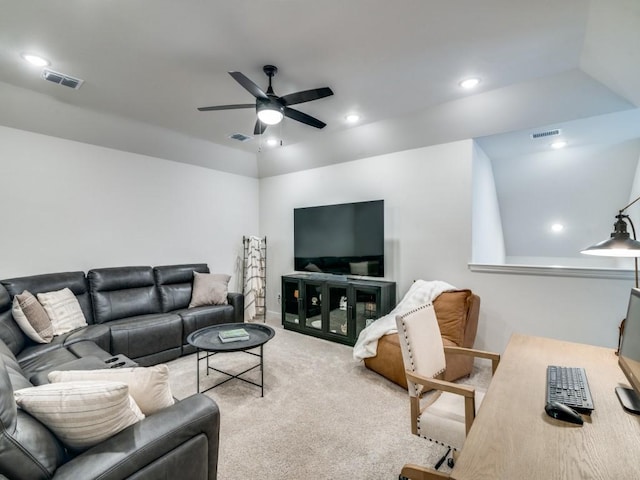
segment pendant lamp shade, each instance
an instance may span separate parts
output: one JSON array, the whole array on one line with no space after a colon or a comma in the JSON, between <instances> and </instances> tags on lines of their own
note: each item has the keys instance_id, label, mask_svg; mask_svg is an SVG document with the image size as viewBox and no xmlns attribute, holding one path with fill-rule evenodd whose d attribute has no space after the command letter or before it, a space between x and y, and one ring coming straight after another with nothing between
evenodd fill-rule
<instances>
[{"instance_id":1,"label":"pendant lamp shade","mask_svg":"<svg viewBox=\"0 0 640 480\"><path fill-rule=\"evenodd\" d=\"M631 238L627 230L627 224L624 218L628 219L628 216L621 214L616 215L617 220L614 225L614 231L609 238L585 249L580 253L589 255L615 257L640 257L640 242Z\"/></svg>"}]
</instances>

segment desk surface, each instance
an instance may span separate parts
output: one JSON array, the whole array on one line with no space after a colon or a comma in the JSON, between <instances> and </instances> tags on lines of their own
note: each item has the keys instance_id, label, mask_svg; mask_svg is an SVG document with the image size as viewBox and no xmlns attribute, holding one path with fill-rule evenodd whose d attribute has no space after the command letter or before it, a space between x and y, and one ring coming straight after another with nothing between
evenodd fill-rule
<instances>
[{"instance_id":1,"label":"desk surface","mask_svg":"<svg viewBox=\"0 0 640 480\"><path fill-rule=\"evenodd\" d=\"M514 335L510 340L451 475L455 480L596 479L640 479L640 417L626 413L622 408L614 391L615 387L621 384L628 386L613 350L604 348L537 337ZM585 367L595 407L590 419L586 417L582 427L553 419L545 414L546 368L550 364Z\"/></svg>"}]
</instances>

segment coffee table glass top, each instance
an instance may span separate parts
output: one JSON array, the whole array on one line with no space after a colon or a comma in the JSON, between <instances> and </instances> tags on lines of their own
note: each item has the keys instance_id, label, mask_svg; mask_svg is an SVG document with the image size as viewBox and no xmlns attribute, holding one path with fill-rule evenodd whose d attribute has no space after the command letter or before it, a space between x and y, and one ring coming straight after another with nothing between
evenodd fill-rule
<instances>
[{"instance_id":1,"label":"coffee table glass top","mask_svg":"<svg viewBox=\"0 0 640 480\"><path fill-rule=\"evenodd\" d=\"M218 352L227 351L241 351L250 349L264 344L275 335L275 331L269 326L264 324L246 323L228 323L203 328L192 333L187 338L187 342L191 345L202 350ZM225 343L221 342L218 335L221 331L238 329L243 327L249 334L249 340L229 342Z\"/></svg>"}]
</instances>

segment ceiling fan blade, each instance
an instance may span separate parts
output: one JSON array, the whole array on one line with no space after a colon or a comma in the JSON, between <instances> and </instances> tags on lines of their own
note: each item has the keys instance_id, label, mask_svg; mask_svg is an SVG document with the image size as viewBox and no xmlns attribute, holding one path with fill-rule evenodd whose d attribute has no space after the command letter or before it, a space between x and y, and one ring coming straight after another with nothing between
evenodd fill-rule
<instances>
[{"instance_id":1,"label":"ceiling fan blade","mask_svg":"<svg viewBox=\"0 0 640 480\"><path fill-rule=\"evenodd\" d=\"M200 111L210 111L225 110L238 109L251 108L255 108L255 103L251 104L244 104L224 105L220 106L200 107L197 109Z\"/></svg>"},{"instance_id":2,"label":"ceiling fan blade","mask_svg":"<svg viewBox=\"0 0 640 480\"><path fill-rule=\"evenodd\" d=\"M265 124L258 119L257 118L256 123L254 129L254 135L259 135L263 134L267 127L267 124Z\"/></svg>"},{"instance_id":3,"label":"ceiling fan blade","mask_svg":"<svg viewBox=\"0 0 640 480\"><path fill-rule=\"evenodd\" d=\"M331 89L327 87L322 87L324 88L320 88L297 92L282 96L280 99L285 105L293 105L310 101L322 98L333 95L333 93Z\"/></svg>"},{"instance_id":4,"label":"ceiling fan blade","mask_svg":"<svg viewBox=\"0 0 640 480\"><path fill-rule=\"evenodd\" d=\"M289 118L296 120L300 122L320 129L325 127L326 125L325 123L311 116L297 110L285 106L284 115Z\"/></svg>"},{"instance_id":5,"label":"ceiling fan blade","mask_svg":"<svg viewBox=\"0 0 640 480\"><path fill-rule=\"evenodd\" d=\"M266 93L252 81L240 72L234 71L230 71L229 74L241 85L254 96L257 98L268 99L268 97Z\"/></svg>"}]
</instances>

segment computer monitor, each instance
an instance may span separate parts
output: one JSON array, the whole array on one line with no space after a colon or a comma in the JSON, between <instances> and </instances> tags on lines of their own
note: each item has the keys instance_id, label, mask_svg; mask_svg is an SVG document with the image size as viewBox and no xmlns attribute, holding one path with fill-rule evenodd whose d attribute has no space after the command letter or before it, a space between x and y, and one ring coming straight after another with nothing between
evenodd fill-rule
<instances>
[{"instance_id":1,"label":"computer monitor","mask_svg":"<svg viewBox=\"0 0 640 480\"><path fill-rule=\"evenodd\" d=\"M636 414L640 414L640 289L634 288L631 291L619 354L619 365L633 388L616 387L616 393L625 410Z\"/></svg>"}]
</instances>

